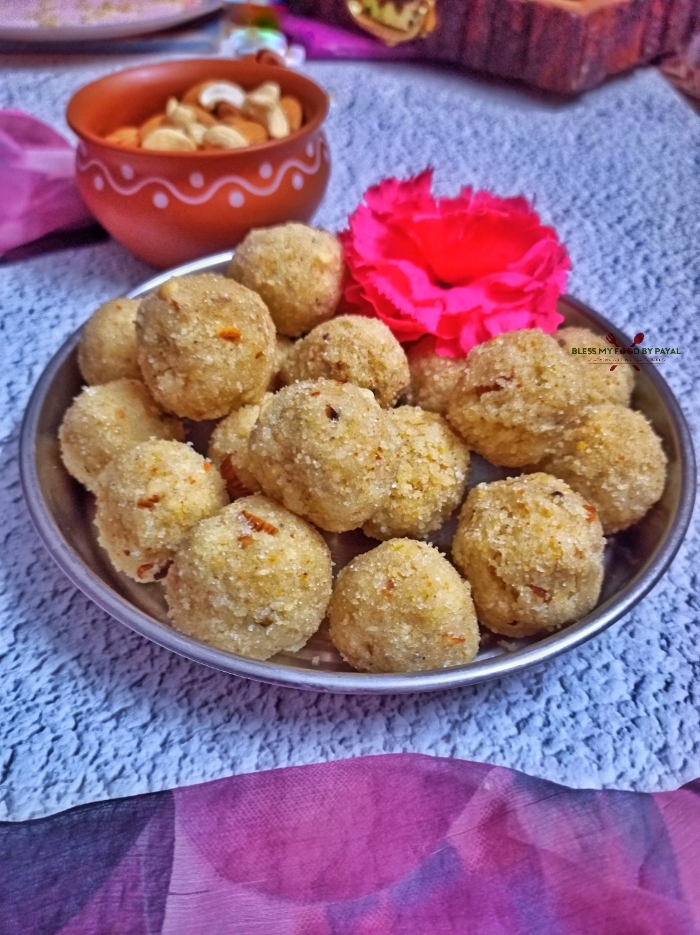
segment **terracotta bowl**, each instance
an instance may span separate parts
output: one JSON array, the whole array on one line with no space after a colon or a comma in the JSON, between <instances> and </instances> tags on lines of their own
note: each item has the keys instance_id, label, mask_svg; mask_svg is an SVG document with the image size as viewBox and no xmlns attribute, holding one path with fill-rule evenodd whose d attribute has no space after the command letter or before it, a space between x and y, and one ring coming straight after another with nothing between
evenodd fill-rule
<instances>
[{"instance_id":1,"label":"terracotta bowl","mask_svg":"<svg viewBox=\"0 0 700 935\"><path fill-rule=\"evenodd\" d=\"M330 173L328 148L322 125L328 111L328 96L311 80L286 68L248 61L197 59L161 63L123 70L86 85L73 96L67 107L67 121L79 138L76 161L76 180L82 196L90 210L113 237L151 265L162 268L234 247L251 228L270 226L291 220L309 222L323 197ZM190 86L211 78L226 78L249 90L268 80L278 82L284 94L296 95L304 109L305 124L289 137L241 149L188 152L157 152L105 143L104 136L123 125L139 125L164 108L169 96L181 97Z\"/></svg>"}]
</instances>

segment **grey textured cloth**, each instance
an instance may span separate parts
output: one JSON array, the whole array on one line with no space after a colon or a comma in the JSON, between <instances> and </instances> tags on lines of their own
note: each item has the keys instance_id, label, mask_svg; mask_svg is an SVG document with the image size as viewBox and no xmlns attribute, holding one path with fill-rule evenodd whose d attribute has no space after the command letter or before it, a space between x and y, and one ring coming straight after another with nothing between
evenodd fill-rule
<instances>
[{"instance_id":1,"label":"grey textured cloth","mask_svg":"<svg viewBox=\"0 0 700 935\"><path fill-rule=\"evenodd\" d=\"M636 609L602 636L538 669L472 688L427 695L371 698L322 695L269 687L208 670L153 645L107 617L78 592L52 563L31 526L18 481L17 444L20 420L33 384L60 343L100 302L131 289L152 272L115 243L109 242L0 266L3 508L0 603L0 818L23 819L92 800L166 788L248 771L387 751L412 751L499 763L571 786L666 790L700 775L700 649L697 527L692 530L668 574ZM663 369L697 434L699 365L697 357L700 220L700 119L655 71L640 71L569 103L545 101L520 90L496 87L446 71L410 66L317 63L307 69L333 96L328 126L333 162L331 185L315 222L340 229L368 185L387 175L407 176L433 164L438 192L452 195L463 184L529 197L567 245L574 265L569 290L630 333L641 330L685 351ZM71 92L98 74L130 62L45 59L6 59L0 90L0 106L25 109L64 131L63 110Z\"/></svg>"}]
</instances>

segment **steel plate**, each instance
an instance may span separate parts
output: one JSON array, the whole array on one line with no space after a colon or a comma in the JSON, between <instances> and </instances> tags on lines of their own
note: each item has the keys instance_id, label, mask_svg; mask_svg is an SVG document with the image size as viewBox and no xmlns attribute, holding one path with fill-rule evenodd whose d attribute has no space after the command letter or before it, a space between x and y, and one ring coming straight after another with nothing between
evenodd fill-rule
<instances>
[{"instance_id":1,"label":"steel plate","mask_svg":"<svg viewBox=\"0 0 700 935\"><path fill-rule=\"evenodd\" d=\"M586 641L629 612L659 580L678 550L690 522L695 488L695 462L691 438L681 410L656 366L645 366L637 376L633 405L645 413L662 439L668 458L668 478L663 497L637 525L608 539L605 558L606 570L600 603L588 616L543 638L509 641L487 636L476 659L469 665L420 673L374 675L351 671L330 643L325 624L300 652L279 654L265 663L231 654L186 637L169 626L160 584L141 585L116 572L98 545L92 521L94 510L93 497L67 474L60 459L57 431L64 413L83 384L77 366L78 331L67 340L47 366L30 398L21 430L21 479L30 514L47 549L70 580L112 617L156 643L200 663L244 677L303 689L355 693L391 693L427 691L472 684L514 673L544 662ZM204 271L222 272L233 254L227 253L199 260L157 276L131 292L130 297L143 297L172 276ZM569 296L559 300L567 324L585 326L603 334L617 330L609 321ZM378 545L360 532L326 536L338 568L356 554ZM469 487L483 480L506 476L508 472L491 466L475 456ZM448 551L455 519L431 539ZM201 447L206 441L195 432L193 442Z\"/></svg>"}]
</instances>

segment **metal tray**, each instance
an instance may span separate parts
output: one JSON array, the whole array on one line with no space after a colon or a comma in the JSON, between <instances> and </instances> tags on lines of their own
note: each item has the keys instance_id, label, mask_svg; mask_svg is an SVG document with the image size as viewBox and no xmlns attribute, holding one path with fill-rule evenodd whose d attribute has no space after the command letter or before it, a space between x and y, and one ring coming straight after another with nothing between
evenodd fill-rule
<instances>
[{"instance_id":1,"label":"metal tray","mask_svg":"<svg viewBox=\"0 0 700 935\"><path fill-rule=\"evenodd\" d=\"M103 10L100 22L81 25L68 25L78 3L62 1L56 8L57 22L52 26L33 25L22 21L29 19L29 15L22 16L23 10L12 9L13 0L5 4L0 4L0 41L43 44L70 43L86 43L137 37L174 28L217 11L224 5L224 0L200 0L197 6L158 14L154 11L144 14L136 11L130 20Z\"/></svg>"},{"instance_id":2,"label":"metal tray","mask_svg":"<svg viewBox=\"0 0 700 935\"><path fill-rule=\"evenodd\" d=\"M265 663L228 653L184 636L169 626L162 589L158 584L141 585L116 572L97 542L93 524L94 498L66 473L60 458L57 432L64 413L83 385L76 362L80 330L66 341L45 369L32 394L23 421L20 443L20 465L22 485L32 519L48 551L71 581L112 617L158 644L195 661L239 676L303 689L353 693L393 693L427 691L472 684L514 673L541 663L590 639L627 613L653 587L670 564L683 539L691 517L695 486L695 462L691 439L684 417L670 389L655 366L644 366L637 375L633 406L645 413L662 439L669 460L667 484L662 499L637 525L608 539L605 557L606 571L599 605L583 619L545 637L506 642L486 635L477 658L468 665L419 673L374 675L351 671L331 645L325 623L300 652L279 654ZM130 298L143 297L172 276L204 271L223 272L232 256L231 252L202 259L157 276L131 292ZM568 324L585 326L604 334L616 330L610 322L571 297L563 297L559 304ZM327 536L337 568L377 543L358 532ZM469 485L508 475L475 457ZM431 540L447 551L455 525L454 518ZM194 432L195 447L205 441Z\"/></svg>"}]
</instances>

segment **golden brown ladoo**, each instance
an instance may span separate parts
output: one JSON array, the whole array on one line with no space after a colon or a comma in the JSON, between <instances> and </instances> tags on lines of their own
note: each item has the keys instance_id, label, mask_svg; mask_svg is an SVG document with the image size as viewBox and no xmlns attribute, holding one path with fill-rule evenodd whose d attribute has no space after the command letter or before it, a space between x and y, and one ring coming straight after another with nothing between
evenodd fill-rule
<instances>
[{"instance_id":1,"label":"golden brown ladoo","mask_svg":"<svg viewBox=\"0 0 700 935\"><path fill-rule=\"evenodd\" d=\"M466 664L475 657L479 644L478 627L469 585L433 546L410 539L392 539L357 557L339 573L329 608L330 636L335 646L351 666L370 672L415 672Z\"/></svg>"},{"instance_id":2,"label":"golden brown ladoo","mask_svg":"<svg viewBox=\"0 0 700 935\"><path fill-rule=\"evenodd\" d=\"M464 371L466 364L464 358L449 358L438 355L435 351L435 338L427 334L410 347L406 353L410 372L410 381L409 402L426 410L445 415L451 397L458 382Z\"/></svg>"},{"instance_id":3,"label":"golden brown ladoo","mask_svg":"<svg viewBox=\"0 0 700 935\"><path fill-rule=\"evenodd\" d=\"M301 648L329 613L330 637L348 664L367 672L416 672L467 664L480 647L477 617L489 629L512 639L543 634L585 616L598 602L603 576L604 535L636 523L663 494L667 464L661 441L642 414L628 409L634 382L632 368L604 355L570 353L573 348L597 346L601 339L588 329L569 327L549 336L536 329L508 332L475 347L464 360L437 355L435 337L425 336L405 351L382 321L348 314L336 317L344 271L341 245L334 235L296 222L249 232L236 251L225 276L208 273L172 278L142 301L118 299L101 306L85 326L79 347L79 366L90 384L67 410L59 434L62 457L69 472L96 493L98 539L116 569L141 582L165 581L170 618L177 630L210 645L261 660ZM461 510L450 561L422 539L441 529L464 498L472 448L492 464L533 473L474 487ZM360 529L383 544L357 557L340 572L332 598L332 563L328 545L311 523L333 534ZM220 419L210 438L208 461L179 441L185 434L177 416L195 421ZM186 118L172 105L169 117Z\"/></svg>"},{"instance_id":4,"label":"golden brown ladoo","mask_svg":"<svg viewBox=\"0 0 700 935\"><path fill-rule=\"evenodd\" d=\"M311 380L326 378L351 383L370 390L383 408L392 407L408 387L410 375L404 350L386 325L379 320L357 315L343 315L317 326L294 346L293 359L289 364L295 380Z\"/></svg>"},{"instance_id":5,"label":"golden brown ladoo","mask_svg":"<svg viewBox=\"0 0 700 935\"><path fill-rule=\"evenodd\" d=\"M156 399L167 410L194 420L217 419L243 405L259 402L271 378L275 359L275 329L267 309L258 295L230 279L212 273L171 278L141 303L136 319L138 360L146 383Z\"/></svg>"},{"instance_id":6,"label":"golden brown ladoo","mask_svg":"<svg viewBox=\"0 0 700 935\"><path fill-rule=\"evenodd\" d=\"M342 248L337 238L329 232L290 222L284 225L251 231L238 246L226 274L260 295L269 309L278 332L289 337L298 337L333 316L341 296L344 265Z\"/></svg>"},{"instance_id":7,"label":"golden brown ladoo","mask_svg":"<svg viewBox=\"0 0 700 935\"><path fill-rule=\"evenodd\" d=\"M606 535L622 530L639 521L662 496L666 480L666 457L660 439L642 413L609 403L587 408L578 419L566 428L552 455L543 462L541 469L561 478L597 509Z\"/></svg>"},{"instance_id":8,"label":"golden brown ladoo","mask_svg":"<svg viewBox=\"0 0 700 935\"><path fill-rule=\"evenodd\" d=\"M99 476L115 455L140 442L155 438L184 440L183 426L178 419L164 415L154 401L142 381L130 379L120 379L108 383L84 388L65 413L59 431L61 457L68 472L92 492L96 491Z\"/></svg>"},{"instance_id":9,"label":"golden brown ladoo","mask_svg":"<svg viewBox=\"0 0 700 935\"><path fill-rule=\"evenodd\" d=\"M141 379L141 373L137 362L135 320L140 301L135 299L119 298L103 303L84 324L78 348L78 360L79 368L86 382L90 385L104 384L122 378Z\"/></svg>"},{"instance_id":10,"label":"golden brown ladoo","mask_svg":"<svg viewBox=\"0 0 700 935\"><path fill-rule=\"evenodd\" d=\"M585 399L580 370L562 350L553 337L535 329L504 333L471 349L466 360L466 368L456 387L447 411L448 421L470 447L493 464L511 467L521 467L538 462L552 447L564 422L582 408Z\"/></svg>"},{"instance_id":11,"label":"golden brown ladoo","mask_svg":"<svg viewBox=\"0 0 700 935\"><path fill-rule=\"evenodd\" d=\"M256 477L265 493L299 515L332 532L341 532L356 528L371 517L388 497L397 472L395 431L386 411L381 408L369 390L328 380L298 382L279 391L262 407L249 439L248 468Z\"/></svg>"},{"instance_id":12,"label":"golden brown ladoo","mask_svg":"<svg viewBox=\"0 0 700 935\"><path fill-rule=\"evenodd\" d=\"M401 536L422 538L437 530L461 503L465 491L470 461L468 449L439 414L408 406L403 406L386 413L396 428L399 441L397 456L398 474L388 499L363 527L365 534L371 537L384 540Z\"/></svg>"},{"instance_id":13,"label":"golden brown ladoo","mask_svg":"<svg viewBox=\"0 0 700 935\"><path fill-rule=\"evenodd\" d=\"M452 547L453 561L470 583L479 621L493 631L515 637L534 635L581 618L595 606L602 586L604 537L596 509L561 480L545 473L536 473L476 486L469 494L462 510Z\"/></svg>"},{"instance_id":14,"label":"golden brown ladoo","mask_svg":"<svg viewBox=\"0 0 700 935\"><path fill-rule=\"evenodd\" d=\"M596 405L604 403L613 403L629 407L634 385L634 372L633 367L625 363L623 358L602 354L572 354L573 349L595 349L606 346L606 339L587 329L576 327L567 327L556 332L554 336L558 343L565 353L573 357L579 368L585 393L585 401L587 405ZM610 369L616 363L615 370Z\"/></svg>"},{"instance_id":15,"label":"golden brown ladoo","mask_svg":"<svg viewBox=\"0 0 700 935\"><path fill-rule=\"evenodd\" d=\"M224 482L216 469L188 445L173 441L156 440L140 443L117 455L100 475L97 491L96 523L100 545L104 548L116 569L141 582L158 580L164 576L186 532L194 523L217 512L228 503Z\"/></svg>"},{"instance_id":16,"label":"golden brown ladoo","mask_svg":"<svg viewBox=\"0 0 700 935\"><path fill-rule=\"evenodd\" d=\"M260 490L260 485L248 463L248 442L251 430L258 418L261 406L257 404L251 404L234 411L217 425L211 437L208 450L208 456L220 471L226 482L231 500ZM272 399L272 394L266 392L262 402Z\"/></svg>"},{"instance_id":17,"label":"golden brown ladoo","mask_svg":"<svg viewBox=\"0 0 700 935\"><path fill-rule=\"evenodd\" d=\"M324 617L331 593L332 573L330 552L321 535L303 520L263 496L255 495L238 500L214 516L203 520L191 529L179 549L166 581L166 597L173 626L187 635L223 650L263 660L283 650L297 651L318 628Z\"/></svg>"}]
</instances>

